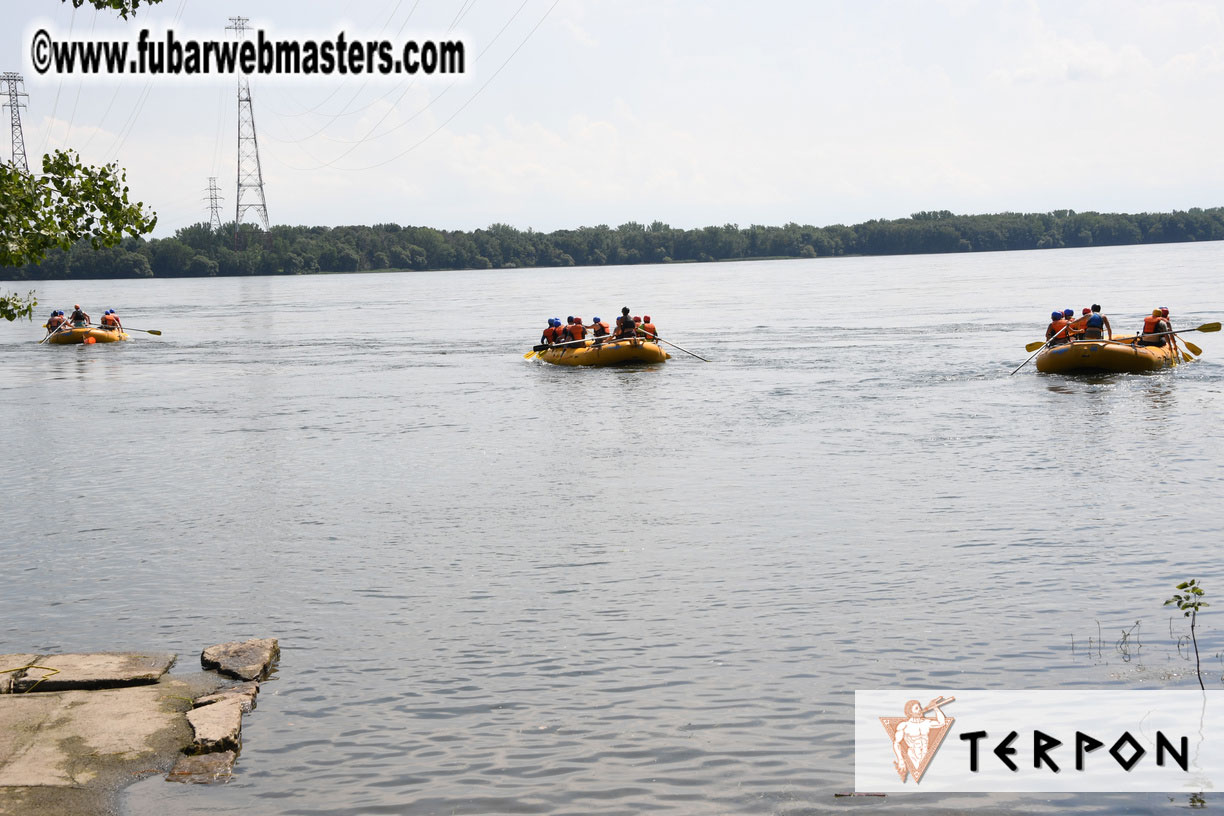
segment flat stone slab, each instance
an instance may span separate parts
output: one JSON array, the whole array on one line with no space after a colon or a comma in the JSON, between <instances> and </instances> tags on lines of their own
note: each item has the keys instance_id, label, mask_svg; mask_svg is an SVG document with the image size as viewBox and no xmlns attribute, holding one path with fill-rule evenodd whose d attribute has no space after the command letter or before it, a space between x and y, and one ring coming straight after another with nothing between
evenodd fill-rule
<instances>
[{"instance_id":1,"label":"flat stone slab","mask_svg":"<svg viewBox=\"0 0 1224 816\"><path fill-rule=\"evenodd\" d=\"M6 695L0 698L0 813L4 812L9 787L80 787L95 783L104 787L109 780L126 779L144 770L169 767L174 756L191 741L191 734L182 713L189 703L181 696L191 692L185 684L169 681L156 685L96 691L72 691Z\"/></svg>"},{"instance_id":2,"label":"flat stone slab","mask_svg":"<svg viewBox=\"0 0 1224 816\"><path fill-rule=\"evenodd\" d=\"M88 654L40 655L30 662L37 663L37 668L28 668L12 681L12 693L107 689L156 683L174 664L176 657L169 653L93 653Z\"/></svg>"},{"instance_id":3,"label":"flat stone slab","mask_svg":"<svg viewBox=\"0 0 1224 816\"><path fill-rule=\"evenodd\" d=\"M271 670L272 664L279 659L279 650L278 641L273 638L267 638L219 644L206 648L201 655L201 662L204 668L217 670L222 673L244 680L261 680L266 679Z\"/></svg>"},{"instance_id":4,"label":"flat stone slab","mask_svg":"<svg viewBox=\"0 0 1224 816\"><path fill-rule=\"evenodd\" d=\"M0 654L0 694L11 693L13 682L19 674L24 673L24 668L35 662L37 655L33 654Z\"/></svg>"},{"instance_id":5,"label":"flat stone slab","mask_svg":"<svg viewBox=\"0 0 1224 816\"><path fill-rule=\"evenodd\" d=\"M181 756L174 767L166 777L167 781L202 784L221 783L227 782L232 776L233 768L237 755L234 751L229 750L213 753Z\"/></svg>"},{"instance_id":6,"label":"flat stone slab","mask_svg":"<svg viewBox=\"0 0 1224 816\"><path fill-rule=\"evenodd\" d=\"M194 731L194 744L188 750L192 753L209 753L241 749L241 720L243 712L241 699L236 698L195 708L187 713L187 720Z\"/></svg>"},{"instance_id":7,"label":"flat stone slab","mask_svg":"<svg viewBox=\"0 0 1224 816\"><path fill-rule=\"evenodd\" d=\"M249 681L224 688L215 693L197 699L192 703L195 708L216 703L237 700L241 705L243 714L248 713L256 708L256 697L259 691L259 683L255 681Z\"/></svg>"}]
</instances>

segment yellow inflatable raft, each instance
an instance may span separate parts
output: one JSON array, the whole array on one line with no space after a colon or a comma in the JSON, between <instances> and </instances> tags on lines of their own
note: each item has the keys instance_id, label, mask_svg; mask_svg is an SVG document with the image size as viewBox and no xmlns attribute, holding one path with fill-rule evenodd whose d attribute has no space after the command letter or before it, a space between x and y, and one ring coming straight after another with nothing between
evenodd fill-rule
<instances>
[{"instance_id":1,"label":"yellow inflatable raft","mask_svg":"<svg viewBox=\"0 0 1224 816\"><path fill-rule=\"evenodd\" d=\"M87 338L92 338L95 343L105 343L128 340L130 336L125 332L105 329L97 327L82 327L68 329L54 333L45 340L49 344L82 344L87 343Z\"/></svg>"},{"instance_id":2,"label":"yellow inflatable raft","mask_svg":"<svg viewBox=\"0 0 1224 816\"><path fill-rule=\"evenodd\" d=\"M1079 340L1066 344L1044 348L1037 356L1035 364L1038 371L1049 373L1136 373L1154 371L1178 365L1179 355L1171 341L1164 346L1146 346L1136 344L1136 336L1116 337L1111 340Z\"/></svg>"},{"instance_id":3,"label":"yellow inflatable raft","mask_svg":"<svg viewBox=\"0 0 1224 816\"><path fill-rule=\"evenodd\" d=\"M660 363L670 358L669 354L656 342L628 338L620 340L607 341L597 346L588 340L583 346L553 347L539 353L538 357L548 363L566 366L612 366L639 363Z\"/></svg>"}]
</instances>

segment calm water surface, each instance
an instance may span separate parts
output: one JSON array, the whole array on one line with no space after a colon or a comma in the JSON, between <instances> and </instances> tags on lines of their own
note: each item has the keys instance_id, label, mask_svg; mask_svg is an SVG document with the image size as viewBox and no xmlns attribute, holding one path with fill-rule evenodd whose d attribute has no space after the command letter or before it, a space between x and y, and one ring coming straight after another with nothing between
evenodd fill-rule
<instances>
[{"instance_id":1,"label":"calm water surface","mask_svg":"<svg viewBox=\"0 0 1224 816\"><path fill-rule=\"evenodd\" d=\"M1223 243L1159 247L623 268L38 284L39 315L80 302L94 315L115 307L129 326L165 331L107 347L38 347L41 330L27 323L0 325L0 415L7 465L0 473L0 652L170 648L191 671L204 644L254 636L280 637L283 661L244 726L244 752L231 785L201 789L145 779L125 794L126 814L809 813L864 806L887 812L1145 812L1186 806L1163 796L833 798L852 787L852 690L917 685L944 688L1188 687L1192 683L1161 604L1177 581L1194 575L1224 593L1220 551L1224 400L1224 335L1193 334L1205 358L1165 374L1076 378L1012 371L1054 307L1103 303L1116 329L1133 329L1153 305L1168 305L1181 328L1221 318ZM623 304L654 317L663 335L706 357L629 370L568 370L522 359L551 315L613 316ZM1209 613L1199 637L1217 685L1224 639ZM1128 655L1114 643L1139 620Z\"/></svg>"}]
</instances>

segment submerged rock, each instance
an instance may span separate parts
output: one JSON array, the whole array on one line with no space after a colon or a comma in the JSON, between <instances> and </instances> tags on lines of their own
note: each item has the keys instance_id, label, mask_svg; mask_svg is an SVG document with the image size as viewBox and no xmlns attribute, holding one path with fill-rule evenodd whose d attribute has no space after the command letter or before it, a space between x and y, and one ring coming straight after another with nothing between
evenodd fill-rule
<instances>
[{"instance_id":1,"label":"submerged rock","mask_svg":"<svg viewBox=\"0 0 1224 816\"><path fill-rule=\"evenodd\" d=\"M214 669L225 674L244 680L261 680L266 679L271 670L273 663L279 659L279 650L278 641L273 638L224 643L208 647L202 652L201 663L205 669Z\"/></svg>"},{"instance_id":2,"label":"submerged rock","mask_svg":"<svg viewBox=\"0 0 1224 816\"><path fill-rule=\"evenodd\" d=\"M197 708L206 705L234 700L240 703L243 714L248 713L256 707L256 697L259 691L259 683L255 681L249 681L222 689L212 694L196 699L192 705Z\"/></svg>"},{"instance_id":3,"label":"submerged rock","mask_svg":"<svg viewBox=\"0 0 1224 816\"><path fill-rule=\"evenodd\" d=\"M206 784L227 782L232 776L233 768L237 755L233 750L205 754L181 756L165 780L187 783Z\"/></svg>"}]
</instances>

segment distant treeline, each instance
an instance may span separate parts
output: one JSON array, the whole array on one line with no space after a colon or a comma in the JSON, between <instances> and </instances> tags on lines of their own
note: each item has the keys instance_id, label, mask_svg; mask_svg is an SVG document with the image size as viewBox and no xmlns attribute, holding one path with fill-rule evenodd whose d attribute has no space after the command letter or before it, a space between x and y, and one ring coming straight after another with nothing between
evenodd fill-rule
<instances>
[{"instance_id":1,"label":"distant treeline","mask_svg":"<svg viewBox=\"0 0 1224 816\"><path fill-rule=\"evenodd\" d=\"M1060 210L1048 213L957 215L947 211L919 212L908 218L821 227L795 224L741 227L732 224L682 230L657 221L647 225L632 222L613 228L603 225L544 233L499 224L469 232L387 224L339 227L276 226L267 233L243 224L236 250L233 223L217 231L202 223L181 229L170 239L127 239L119 246L96 252L83 243L66 252L55 250L41 263L0 273L15 280L308 274L365 271L589 266L749 259L940 253L1143 244L1224 239L1224 208L1194 209L1169 213L1109 214Z\"/></svg>"}]
</instances>

